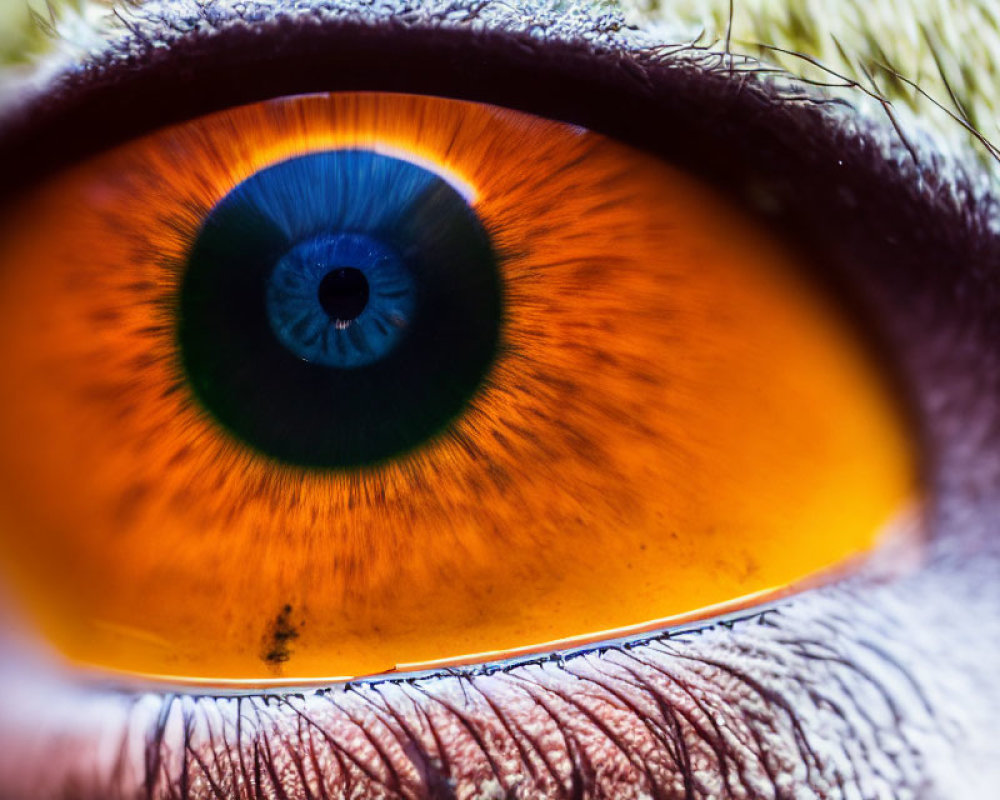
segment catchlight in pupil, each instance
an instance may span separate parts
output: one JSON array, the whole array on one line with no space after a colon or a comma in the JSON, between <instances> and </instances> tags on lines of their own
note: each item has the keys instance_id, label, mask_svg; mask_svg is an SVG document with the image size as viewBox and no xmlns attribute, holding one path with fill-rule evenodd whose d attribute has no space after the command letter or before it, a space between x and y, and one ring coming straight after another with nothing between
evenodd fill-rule
<instances>
[{"instance_id":1,"label":"catchlight in pupil","mask_svg":"<svg viewBox=\"0 0 1000 800\"><path fill-rule=\"evenodd\" d=\"M44 635L70 659L108 669L212 683L319 680L536 649L711 615L840 572L871 551L915 496L914 454L909 433L876 362L838 309L806 279L801 257L706 185L661 160L595 133L501 108L438 98L380 94L333 94L281 99L215 114L137 140L58 176L25 197L0 236L0 566Z\"/></svg>"},{"instance_id":2,"label":"catchlight in pupil","mask_svg":"<svg viewBox=\"0 0 1000 800\"><path fill-rule=\"evenodd\" d=\"M266 281L267 313L272 330L289 351L302 359L330 367L353 368L376 362L389 354L405 335L416 309L417 288L413 276L395 251L370 236L342 232L307 238L278 259Z\"/></svg>"}]
</instances>

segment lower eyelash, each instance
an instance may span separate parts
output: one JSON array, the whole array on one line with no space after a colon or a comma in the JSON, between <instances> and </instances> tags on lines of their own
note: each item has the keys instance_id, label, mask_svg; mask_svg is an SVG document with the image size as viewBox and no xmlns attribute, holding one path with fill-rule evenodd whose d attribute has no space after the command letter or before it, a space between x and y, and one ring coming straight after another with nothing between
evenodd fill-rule
<instances>
[{"instance_id":1,"label":"lower eyelash","mask_svg":"<svg viewBox=\"0 0 1000 800\"><path fill-rule=\"evenodd\" d=\"M880 588L861 582L803 595L766 615L688 635L622 645L492 672L359 682L325 690L225 697L113 693L89 699L90 713L70 704L62 706L63 745L51 740L45 762L51 775L76 774L52 795L82 800L141 797L177 800L232 800L236 798L465 797L638 797L683 798L903 796L919 787L954 742L978 736L958 697L977 683L973 673L955 683L955 645L969 630L952 630L951 645L918 630L927 599L948 594L960 605L970 596L950 569L937 567L900 586ZM47 797L48 793L4 794L19 785L46 786L29 774L5 771L16 779L0 793L4 800ZM79 742L101 743L76 751L67 716L92 729ZM93 725L113 710L102 736L94 736ZM5 755L23 746L0 733ZM978 796L956 789L953 797ZM41 718L55 710L43 703Z\"/></svg>"},{"instance_id":2,"label":"lower eyelash","mask_svg":"<svg viewBox=\"0 0 1000 800\"><path fill-rule=\"evenodd\" d=\"M764 619L686 639L666 639L486 674L358 683L319 692L230 697L140 696L132 700L121 754L128 759L110 770L112 783L78 784L74 800L139 796L174 799L396 797L777 797L850 796L851 786L874 793L891 783L894 796L919 783L927 743L909 739L908 731L934 726L925 685L901 663L901 653L874 650L864 643L897 620L867 613L844 619L845 593L820 599L812 596ZM847 762L834 756L831 746L853 741ZM851 638L830 638L826 632L854 624ZM896 753L891 771L874 756L883 750Z\"/></svg>"}]
</instances>

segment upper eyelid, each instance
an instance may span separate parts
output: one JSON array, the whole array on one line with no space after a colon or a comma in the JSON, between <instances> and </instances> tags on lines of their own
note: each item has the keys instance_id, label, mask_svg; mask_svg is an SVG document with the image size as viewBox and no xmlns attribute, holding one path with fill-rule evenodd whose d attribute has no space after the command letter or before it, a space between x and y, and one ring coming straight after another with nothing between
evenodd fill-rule
<instances>
[{"instance_id":1,"label":"upper eyelid","mask_svg":"<svg viewBox=\"0 0 1000 800\"><path fill-rule=\"evenodd\" d=\"M246 3L228 4L190 0L151 0L135 6L117 7L103 19L89 19L77 24L74 40L58 43L37 74L13 90L0 108L0 153L55 106L109 101L93 88L126 82L137 74L154 72L166 53L185 50L196 51L227 45L240 30L250 39L267 32L266 43L271 46L291 28L316 28L322 35L339 27L391 26L430 36L451 32L471 33L479 40L495 32L514 40L535 60L558 44L612 55L602 67L640 85L649 82L648 67L661 65L700 76L724 76L773 107L820 104L829 105L829 92L731 50L729 41L705 44L699 40L664 43L662 30L652 34L627 25L620 11L604 9L596 14L572 5L569 10L477 0L459 0L429 8L397 1L376 5L355 1L306 0L290 8L281 0L252 0ZM894 112L890 120L872 117L881 107L859 92L847 92L832 101L849 100L846 114L829 113L831 125L842 127L843 138L863 137L908 180L915 183L932 171L941 183L936 194L974 194L978 208L993 207L982 200L993 192L970 178L970 165L961 159L942 158L934 143L919 142L917 147L901 133ZM176 122L193 112L208 113L224 107L267 98L230 85L234 96L230 103L196 102L178 110ZM390 90L394 87L368 86L365 75L358 75L341 88ZM314 84L302 91L320 91L339 88ZM206 94L203 84L190 94ZM113 126L105 125L104 134L113 134ZM539 109L513 106L539 114ZM990 220L998 226L996 211ZM0 179L0 200L5 181Z\"/></svg>"},{"instance_id":2,"label":"upper eyelid","mask_svg":"<svg viewBox=\"0 0 1000 800\"><path fill-rule=\"evenodd\" d=\"M220 46L225 40L212 37L242 31L250 36L270 32L269 45L290 27L323 29L345 26L376 26L387 23L425 35L458 30L481 37L496 32L516 40L536 60L550 44L568 44L621 56L607 67L626 73L638 84L649 80L642 72L652 62L706 74L722 74L737 78L743 86L766 87L774 102L793 98L810 103L822 101L820 91L780 70L766 69L756 59L730 52L728 42L709 44L682 39L665 42L660 31L656 36L627 25L619 11L604 10L597 16L573 5L568 12L542 6L517 6L497 1L456 0L438 7L413 6L398 1L375 5L354 1L306 0L289 9L282 0L254 0L234 5L190 0L156 0L118 8L100 24L91 19L77 41L57 40L52 53L39 63L42 78L34 74L24 87L15 85L5 109L0 109L0 136L19 124L22 117L102 82L116 82L130 74L153 71L166 51ZM351 89L364 89L365 76L358 75ZM779 81L791 79L793 84L781 88Z\"/></svg>"},{"instance_id":3,"label":"upper eyelid","mask_svg":"<svg viewBox=\"0 0 1000 800\"><path fill-rule=\"evenodd\" d=\"M976 206L979 227L1000 227L1000 217L992 202L992 189L969 177L975 171L960 159L943 159L932 143L915 146L885 119L873 118L860 93L842 106L818 89L778 70L765 69L753 58L730 54L728 42L709 45L686 41L672 44L625 25L620 13L604 11L597 17L574 6L567 12L475 0L457 0L437 9L411 8L400 2L375 6L356 1L311 0L288 9L281 0L262 0L234 5L188 0L161 0L115 10L107 30L94 29L85 54L71 47L59 48L44 64L45 78L34 77L12 93L4 108L0 103L0 153L18 153L0 180L0 201L30 157L26 153L37 139L39 123L56 118L50 140L33 148L53 160L65 154L65 163L90 154L86 130L96 128L102 150L138 134L187 118L276 96L253 86L261 81L224 76L229 84L220 93L209 75L196 81L187 75L182 98L160 97L162 91L183 81L176 71L200 71L215 59L205 57L208 50L236 50L241 36L259 46L275 47L282 38L298 41L309 31L331 48L342 48L356 32L389 27L432 39L451 49L475 45L490 49L485 40L498 33L510 49L518 48L531 65L547 61L540 73L561 71L560 61L586 50L604 57L593 72L607 71L622 87L642 93L652 86L651 72L676 72L682 76L670 81L684 96L707 90L717 105L751 95L770 117L786 116L788 120L772 120L772 128L786 127L799 136L860 141L904 181L916 186L931 173L938 185L924 197L939 206L958 195ZM621 132L602 128L599 120L566 118L581 113L579 100L554 106L548 113L536 99L530 104L518 103L518 95L531 90L512 73L513 91L469 89L470 80L456 82L450 95L499 104L584 125L615 137ZM285 93L337 90L410 91L408 78L356 74L346 79L333 74L285 86ZM135 120L144 81L127 93L138 77L155 79L157 71L167 73L145 89L161 105L176 108L145 123ZM66 116L85 123L69 143L61 133ZM388 71L413 72L398 60ZM817 126L816 106L824 106L824 122ZM448 42L452 33L464 35L466 41ZM504 81L503 73L490 77L495 85ZM561 90L560 76L549 85ZM741 114L746 119L748 103L742 102Z\"/></svg>"}]
</instances>

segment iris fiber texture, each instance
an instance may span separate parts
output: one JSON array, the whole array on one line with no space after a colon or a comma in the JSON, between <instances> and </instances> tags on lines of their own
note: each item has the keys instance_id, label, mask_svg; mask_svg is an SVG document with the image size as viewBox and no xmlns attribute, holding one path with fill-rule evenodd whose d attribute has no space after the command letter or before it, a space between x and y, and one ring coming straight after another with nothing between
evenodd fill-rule
<instances>
[{"instance_id":1,"label":"iris fiber texture","mask_svg":"<svg viewBox=\"0 0 1000 800\"><path fill-rule=\"evenodd\" d=\"M806 279L801 257L704 183L649 154L590 131L494 106L415 95L334 93L268 101L196 119L130 143L56 177L27 196L0 237L0 399L0 510L13 520L0 528L0 547L21 578L25 603L50 640L74 661L150 676L208 683L329 680L538 650L642 630L741 608L848 567L895 521L914 489L911 440L877 364L827 297ZM408 320L395 342L366 334L367 352L349 337L383 306ZM411 276L412 314L382 292L382 275ZM341 269L367 273L363 285L323 287ZM313 322L329 338L309 337Z\"/></svg>"}]
</instances>

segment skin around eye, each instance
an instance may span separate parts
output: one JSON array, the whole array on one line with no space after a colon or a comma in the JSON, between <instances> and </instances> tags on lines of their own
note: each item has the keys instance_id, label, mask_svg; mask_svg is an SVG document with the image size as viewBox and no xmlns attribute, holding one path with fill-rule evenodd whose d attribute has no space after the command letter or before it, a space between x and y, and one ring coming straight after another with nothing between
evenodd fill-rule
<instances>
[{"instance_id":1,"label":"skin around eye","mask_svg":"<svg viewBox=\"0 0 1000 800\"><path fill-rule=\"evenodd\" d=\"M438 98L382 94L334 94L286 98L215 114L135 141L56 177L22 201L0 237L0 552L7 577L47 638L72 661L118 671L210 683L320 680L527 650L715 614L817 579L871 551L916 493L914 450L895 400L854 330L808 280L802 257L708 187L650 155L586 130L495 107Z\"/></svg>"}]
</instances>

